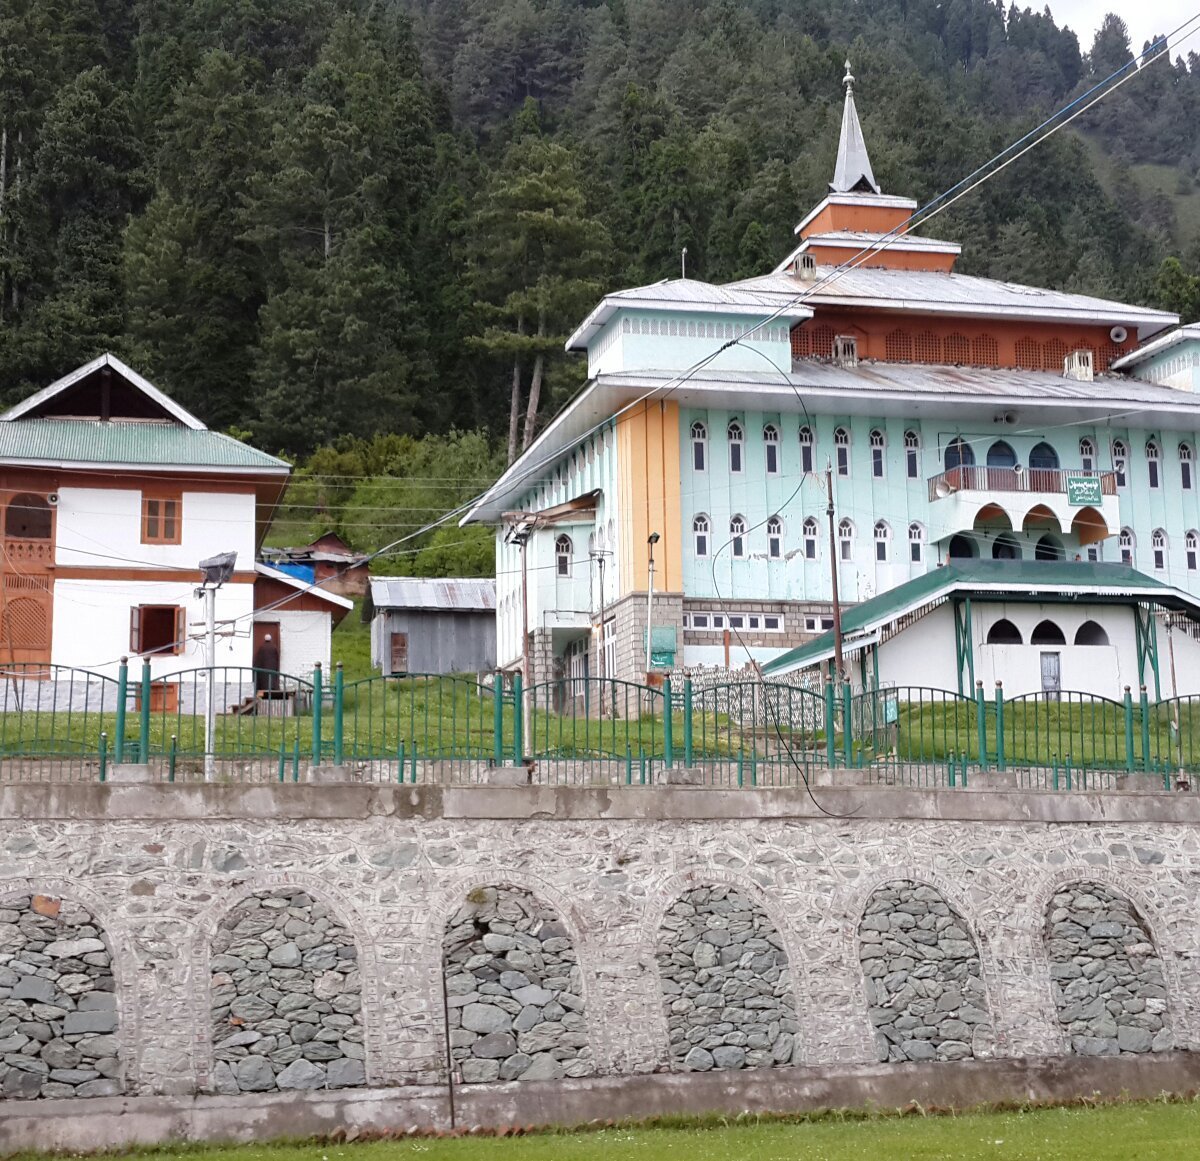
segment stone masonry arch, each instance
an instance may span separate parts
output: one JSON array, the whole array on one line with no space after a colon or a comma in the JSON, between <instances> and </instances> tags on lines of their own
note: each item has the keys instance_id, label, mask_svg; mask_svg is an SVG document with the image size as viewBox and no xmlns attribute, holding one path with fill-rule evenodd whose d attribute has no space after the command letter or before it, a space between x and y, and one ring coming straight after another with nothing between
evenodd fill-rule
<instances>
[{"instance_id":1,"label":"stone masonry arch","mask_svg":"<svg viewBox=\"0 0 1200 1161\"><path fill-rule=\"evenodd\" d=\"M858 926L858 945L870 1021L875 1031L878 1060L887 1062L957 1060L989 1056L995 1053L995 1036L978 942L966 919L936 886L917 878L896 878L877 884L864 904Z\"/></svg>"},{"instance_id":2,"label":"stone masonry arch","mask_svg":"<svg viewBox=\"0 0 1200 1161\"><path fill-rule=\"evenodd\" d=\"M597 1072L588 1026L584 989L575 941L558 908L537 891L510 883L479 884L466 890L443 927L442 962L447 999L447 1028L451 1057L461 1083L587 1077Z\"/></svg>"}]
</instances>

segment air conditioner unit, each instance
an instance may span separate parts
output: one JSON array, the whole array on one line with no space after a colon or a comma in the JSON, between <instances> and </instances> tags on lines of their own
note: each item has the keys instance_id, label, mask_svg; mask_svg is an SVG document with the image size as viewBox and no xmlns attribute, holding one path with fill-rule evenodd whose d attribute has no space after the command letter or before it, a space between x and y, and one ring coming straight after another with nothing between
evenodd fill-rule
<instances>
[{"instance_id":1,"label":"air conditioner unit","mask_svg":"<svg viewBox=\"0 0 1200 1161\"><path fill-rule=\"evenodd\" d=\"M1128 339L1128 332L1126 328L1119 325L1114 325L1109 332L1109 339L1115 344L1122 344Z\"/></svg>"},{"instance_id":2,"label":"air conditioner unit","mask_svg":"<svg viewBox=\"0 0 1200 1161\"><path fill-rule=\"evenodd\" d=\"M1093 352L1089 349L1073 350L1064 359L1063 377L1080 381L1091 382L1094 378Z\"/></svg>"},{"instance_id":3,"label":"air conditioner unit","mask_svg":"<svg viewBox=\"0 0 1200 1161\"><path fill-rule=\"evenodd\" d=\"M57 506L59 502L59 493L51 493L47 495L46 499L49 506Z\"/></svg>"},{"instance_id":4,"label":"air conditioner unit","mask_svg":"<svg viewBox=\"0 0 1200 1161\"><path fill-rule=\"evenodd\" d=\"M857 346L857 341L855 336L838 335L834 337L833 348L833 361L840 366L853 367L858 365Z\"/></svg>"},{"instance_id":5,"label":"air conditioner unit","mask_svg":"<svg viewBox=\"0 0 1200 1161\"><path fill-rule=\"evenodd\" d=\"M795 276L802 281L810 282L816 279L816 261L814 255L807 251L797 256L793 265Z\"/></svg>"}]
</instances>

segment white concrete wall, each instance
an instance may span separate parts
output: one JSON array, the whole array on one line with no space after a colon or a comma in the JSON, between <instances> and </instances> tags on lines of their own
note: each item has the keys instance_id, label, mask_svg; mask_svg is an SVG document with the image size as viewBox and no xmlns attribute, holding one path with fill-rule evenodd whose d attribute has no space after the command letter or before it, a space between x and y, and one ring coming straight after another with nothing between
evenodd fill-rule
<instances>
[{"instance_id":1,"label":"white concrete wall","mask_svg":"<svg viewBox=\"0 0 1200 1161\"><path fill-rule=\"evenodd\" d=\"M237 551L239 568L252 568L255 552L255 522L256 500L254 494L183 491L181 543L177 545L154 545L141 543L142 490L65 487L60 490L56 522L56 563L60 566L122 567L163 566L196 570L199 561L222 551Z\"/></svg>"},{"instance_id":2,"label":"white concrete wall","mask_svg":"<svg viewBox=\"0 0 1200 1161\"><path fill-rule=\"evenodd\" d=\"M53 663L82 667L115 676L121 656L130 654L130 609L141 604L180 605L187 608L189 640L180 655L157 655L151 658L152 674L156 677L208 664L204 638L205 604L194 596L195 582L58 579L55 583L52 658ZM232 582L219 589L216 602L218 637L215 663L219 666L249 666L251 662L251 619L253 612L253 584ZM130 670L140 672L141 659L130 655Z\"/></svg>"},{"instance_id":3,"label":"white concrete wall","mask_svg":"<svg viewBox=\"0 0 1200 1161\"><path fill-rule=\"evenodd\" d=\"M327 675L331 669L331 615L324 612L277 609L256 614L255 621L276 622L280 625L280 671L289 675L311 679L316 663L320 662Z\"/></svg>"},{"instance_id":4,"label":"white concrete wall","mask_svg":"<svg viewBox=\"0 0 1200 1161\"><path fill-rule=\"evenodd\" d=\"M956 690L954 617L951 605L946 603L885 644L879 649L879 675L881 684L899 687L916 686ZM858 664L848 665L857 689ZM869 661L868 674L872 673Z\"/></svg>"}]
</instances>

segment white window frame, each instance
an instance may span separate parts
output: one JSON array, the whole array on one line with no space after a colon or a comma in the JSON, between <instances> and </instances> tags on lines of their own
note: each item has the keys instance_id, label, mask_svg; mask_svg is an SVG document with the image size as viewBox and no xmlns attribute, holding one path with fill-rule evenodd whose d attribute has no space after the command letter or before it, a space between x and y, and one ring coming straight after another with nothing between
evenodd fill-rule
<instances>
[{"instance_id":1,"label":"white window frame","mask_svg":"<svg viewBox=\"0 0 1200 1161\"><path fill-rule=\"evenodd\" d=\"M555 543L556 577L570 579L573 565L573 543L571 537L564 533L556 537Z\"/></svg>"},{"instance_id":2,"label":"white window frame","mask_svg":"<svg viewBox=\"0 0 1200 1161\"><path fill-rule=\"evenodd\" d=\"M889 550L891 535L890 525L885 520L880 520L875 523L873 531L875 548L875 563L887 563L889 558Z\"/></svg>"},{"instance_id":3,"label":"white window frame","mask_svg":"<svg viewBox=\"0 0 1200 1161\"><path fill-rule=\"evenodd\" d=\"M1194 454L1191 445L1185 441L1181 441L1178 448L1180 464L1181 482L1182 490L1193 490L1194 484Z\"/></svg>"},{"instance_id":4,"label":"white window frame","mask_svg":"<svg viewBox=\"0 0 1200 1161\"><path fill-rule=\"evenodd\" d=\"M850 437L849 432L846 428L839 426L834 430L835 460L835 475L844 478L848 478L850 474Z\"/></svg>"},{"instance_id":5,"label":"white window frame","mask_svg":"<svg viewBox=\"0 0 1200 1161\"><path fill-rule=\"evenodd\" d=\"M729 454L729 470L731 474L742 474L745 466L744 430L738 420L731 420L727 428L727 434Z\"/></svg>"},{"instance_id":6,"label":"white window frame","mask_svg":"<svg viewBox=\"0 0 1200 1161\"><path fill-rule=\"evenodd\" d=\"M772 515L767 522L768 559L777 560L782 558L783 526L781 518L777 515Z\"/></svg>"},{"instance_id":7,"label":"white window frame","mask_svg":"<svg viewBox=\"0 0 1200 1161\"><path fill-rule=\"evenodd\" d=\"M707 425L701 421L694 421L691 427L692 463L693 471L702 472L707 470Z\"/></svg>"},{"instance_id":8,"label":"white window frame","mask_svg":"<svg viewBox=\"0 0 1200 1161\"><path fill-rule=\"evenodd\" d=\"M918 522L911 522L908 527L908 535L910 559L910 563L924 563L924 542L925 538L924 527Z\"/></svg>"},{"instance_id":9,"label":"white window frame","mask_svg":"<svg viewBox=\"0 0 1200 1161\"><path fill-rule=\"evenodd\" d=\"M771 424L766 424L763 429L764 453L764 458L766 474L771 475L780 474L780 441L778 428Z\"/></svg>"},{"instance_id":10,"label":"white window frame","mask_svg":"<svg viewBox=\"0 0 1200 1161\"><path fill-rule=\"evenodd\" d=\"M813 429L805 424L799 429L800 463L802 473L812 473L814 469L815 441Z\"/></svg>"},{"instance_id":11,"label":"white window frame","mask_svg":"<svg viewBox=\"0 0 1200 1161\"><path fill-rule=\"evenodd\" d=\"M814 561L818 559L819 545L819 531L817 522L814 517L808 517L803 521L802 532L804 547L804 559Z\"/></svg>"},{"instance_id":12,"label":"white window frame","mask_svg":"<svg viewBox=\"0 0 1200 1161\"><path fill-rule=\"evenodd\" d=\"M1128 450L1124 441L1118 439L1111 442L1111 454L1117 487L1126 487L1128 477Z\"/></svg>"},{"instance_id":13,"label":"white window frame","mask_svg":"<svg viewBox=\"0 0 1200 1161\"><path fill-rule=\"evenodd\" d=\"M1198 551L1200 551L1200 540L1195 530L1189 530L1185 536L1185 542L1186 564L1188 571L1196 571L1198 563Z\"/></svg>"},{"instance_id":14,"label":"white window frame","mask_svg":"<svg viewBox=\"0 0 1200 1161\"><path fill-rule=\"evenodd\" d=\"M906 474L908 479L920 479L920 437L918 433L910 429L905 432L904 439L906 462Z\"/></svg>"},{"instance_id":15,"label":"white window frame","mask_svg":"<svg viewBox=\"0 0 1200 1161\"><path fill-rule=\"evenodd\" d=\"M1122 528L1119 534L1119 541L1122 563L1132 566L1134 562L1136 543L1132 530L1128 528Z\"/></svg>"},{"instance_id":16,"label":"white window frame","mask_svg":"<svg viewBox=\"0 0 1200 1161\"><path fill-rule=\"evenodd\" d=\"M1162 481L1161 466L1161 451L1157 442L1153 439L1146 441L1145 452L1147 463L1147 475L1148 487L1152 490L1160 490Z\"/></svg>"},{"instance_id":17,"label":"white window frame","mask_svg":"<svg viewBox=\"0 0 1200 1161\"><path fill-rule=\"evenodd\" d=\"M1159 528L1153 531L1151 540L1153 567L1155 571L1166 571L1167 537L1163 529Z\"/></svg>"},{"instance_id":18,"label":"white window frame","mask_svg":"<svg viewBox=\"0 0 1200 1161\"><path fill-rule=\"evenodd\" d=\"M711 527L710 522L706 514L700 513L694 516L692 524L694 554L698 558L706 558L709 554L709 539Z\"/></svg>"},{"instance_id":19,"label":"white window frame","mask_svg":"<svg viewBox=\"0 0 1200 1161\"><path fill-rule=\"evenodd\" d=\"M853 545L855 533L855 528L853 522L847 518L843 518L838 524L839 559L844 562L850 562L853 558Z\"/></svg>"},{"instance_id":20,"label":"white window frame","mask_svg":"<svg viewBox=\"0 0 1200 1161\"><path fill-rule=\"evenodd\" d=\"M872 478L881 479L885 478L886 466L885 452L886 448L886 438L884 432L879 429L873 429L869 436L871 456L871 464Z\"/></svg>"},{"instance_id":21,"label":"white window frame","mask_svg":"<svg viewBox=\"0 0 1200 1161\"><path fill-rule=\"evenodd\" d=\"M745 558L746 540L746 525L745 518L738 513L731 517L729 526L730 546L730 551L732 559L741 559Z\"/></svg>"},{"instance_id":22,"label":"white window frame","mask_svg":"<svg viewBox=\"0 0 1200 1161\"><path fill-rule=\"evenodd\" d=\"M1095 443L1088 437L1084 437L1080 440L1079 449L1082 469L1087 472L1093 471L1095 463Z\"/></svg>"}]
</instances>

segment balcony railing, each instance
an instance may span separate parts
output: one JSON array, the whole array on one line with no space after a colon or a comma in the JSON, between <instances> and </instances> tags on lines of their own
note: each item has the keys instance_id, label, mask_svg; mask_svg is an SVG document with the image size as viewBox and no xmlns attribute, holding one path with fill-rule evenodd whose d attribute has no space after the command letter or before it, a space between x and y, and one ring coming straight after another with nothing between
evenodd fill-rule
<instances>
[{"instance_id":1,"label":"balcony railing","mask_svg":"<svg viewBox=\"0 0 1200 1161\"><path fill-rule=\"evenodd\" d=\"M1099 479L1102 496L1115 496L1117 492L1116 472L1099 470L994 467L983 465L963 465L943 472L929 480L929 500L933 501L958 491L1007 492L1068 494L1068 479L1091 478Z\"/></svg>"}]
</instances>

